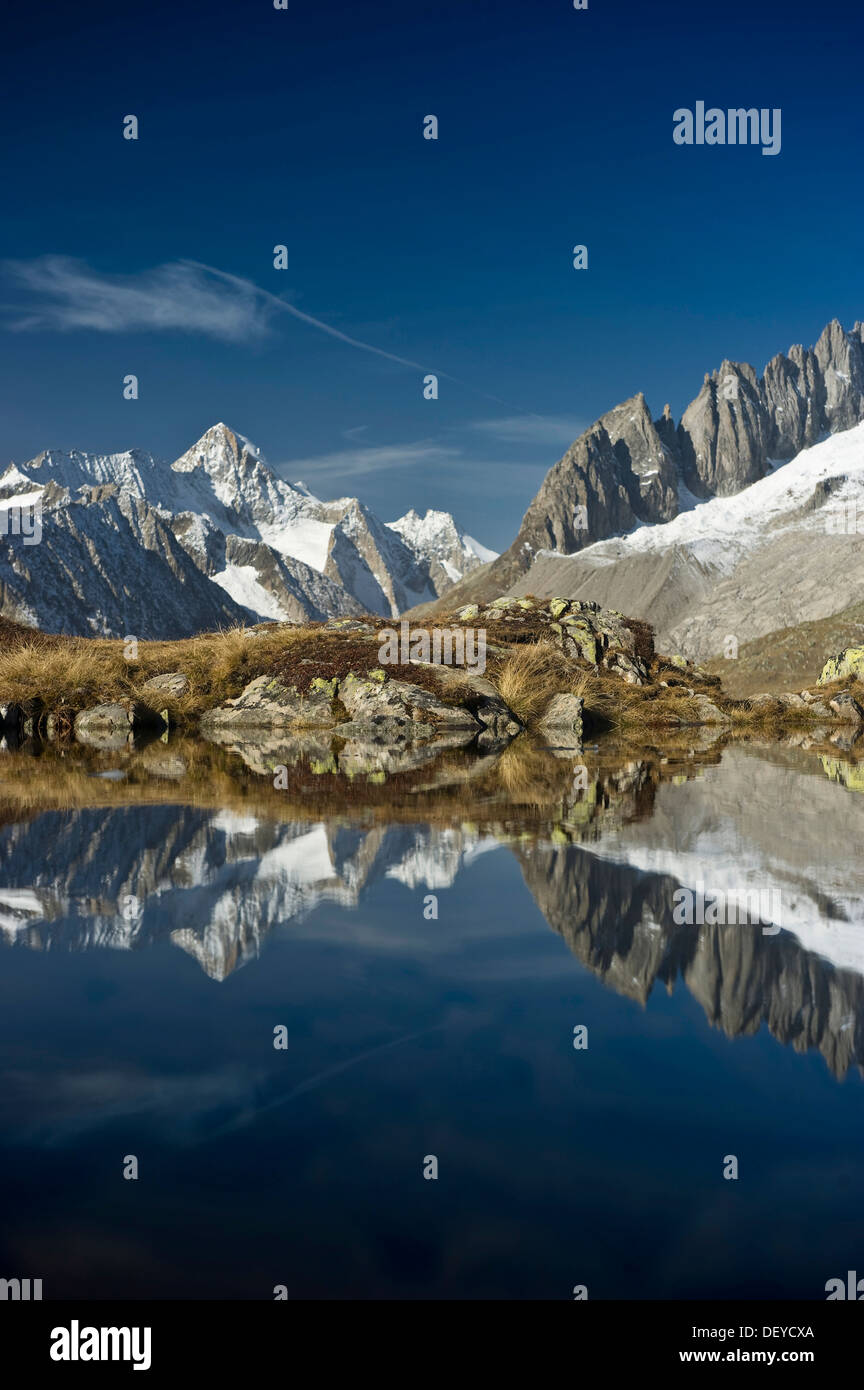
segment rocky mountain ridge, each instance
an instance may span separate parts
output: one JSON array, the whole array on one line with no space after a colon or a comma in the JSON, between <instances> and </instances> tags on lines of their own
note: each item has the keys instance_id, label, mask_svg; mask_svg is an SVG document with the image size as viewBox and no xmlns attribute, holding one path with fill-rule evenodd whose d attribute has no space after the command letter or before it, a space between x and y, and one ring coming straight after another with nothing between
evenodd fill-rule
<instances>
[{"instance_id":1,"label":"rocky mountain ridge","mask_svg":"<svg viewBox=\"0 0 864 1390\"><path fill-rule=\"evenodd\" d=\"M449 601L482 601L506 591L526 574L540 551L572 555L601 540L670 521L704 500L733 496L767 476L778 462L786 461L831 434L849 430L864 419L864 323L859 321L847 332L836 319L827 325L812 349L797 345L771 359L760 376L750 364L724 360L719 369L706 374L701 388L676 425L668 405L654 418L641 391L613 408L586 430L549 472L526 513L514 542L496 561L460 583Z\"/></svg>"},{"instance_id":2,"label":"rocky mountain ridge","mask_svg":"<svg viewBox=\"0 0 864 1390\"><path fill-rule=\"evenodd\" d=\"M42 511L42 542L29 548L0 530L0 614L52 631L104 636L175 637L251 619L302 621L370 613L391 618L416 603L435 598L494 554L460 533L450 514L430 511L422 520L414 511L388 526L355 497L322 502L302 485L295 487L276 476L250 441L220 422L170 466L139 449L106 456L49 449L27 463L9 466L0 477L0 509L38 500Z\"/></svg>"}]
</instances>

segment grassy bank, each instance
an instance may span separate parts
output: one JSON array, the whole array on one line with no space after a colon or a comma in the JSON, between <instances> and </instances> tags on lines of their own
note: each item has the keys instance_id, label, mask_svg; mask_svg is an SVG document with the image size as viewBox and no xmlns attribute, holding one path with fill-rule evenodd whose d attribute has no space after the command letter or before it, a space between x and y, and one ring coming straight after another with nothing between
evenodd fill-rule
<instances>
[{"instance_id":1,"label":"grassy bank","mask_svg":"<svg viewBox=\"0 0 864 1390\"><path fill-rule=\"evenodd\" d=\"M377 668L382 620L361 629L320 624L241 627L175 641L141 641L131 648L122 641L42 634L0 618L0 702L56 715L61 733L69 728L77 712L101 703L135 701L168 712L173 725L192 732L201 713L238 696L252 679L267 674L304 693L317 680L367 675ZM740 728L807 727L821 718L806 708L786 708L778 701L734 700L724 692L719 675L683 667L680 660L655 655L648 632L636 634L647 677L644 684L629 684L621 675L583 659L564 654L537 613L518 623L503 621L491 628L485 677L529 730L537 726L554 695L568 692L583 699L586 729L630 732L711 723L711 708ZM387 665L386 678L421 686L448 703L461 703L466 693L458 678L441 685L432 666L412 662ZM184 675L188 686L181 695L147 689L147 681L172 672ZM850 678L817 691L824 702L843 689L864 695L859 684Z\"/></svg>"}]
</instances>

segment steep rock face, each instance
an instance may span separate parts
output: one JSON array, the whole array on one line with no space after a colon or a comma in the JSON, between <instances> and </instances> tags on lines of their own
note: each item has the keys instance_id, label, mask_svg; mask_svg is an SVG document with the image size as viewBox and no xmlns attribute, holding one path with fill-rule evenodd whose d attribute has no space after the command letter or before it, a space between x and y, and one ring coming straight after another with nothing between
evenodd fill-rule
<instances>
[{"instance_id":1,"label":"steep rock face","mask_svg":"<svg viewBox=\"0 0 864 1390\"><path fill-rule=\"evenodd\" d=\"M516 540L494 565L493 570L520 572L527 568L537 551L548 549L569 554L605 536L630 530L638 521L631 498L633 483L601 422L581 436L551 470L525 515Z\"/></svg>"},{"instance_id":2,"label":"steep rock face","mask_svg":"<svg viewBox=\"0 0 864 1390\"><path fill-rule=\"evenodd\" d=\"M429 580L428 568L403 542L399 535L379 521L362 503L352 498L349 503L328 504L326 515L335 522L329 542L325 574L354 593L369 612L394 617L407 608L434 598L436 593Z\"/></svg>"},{"instance_id":3,"label":"steep rock face","mask_svg":"<svg viewBox=\"0 0 864 1390\"><path fill-rule=\"evenodd\" d=\"M552 594L595 601L647 621L655 628L659 649L678 652L698 661L730 652L764 637L797 628L799 624L826 620L860 602L864 573L860 528L864 528L864 421L854 428L829 436L733 497L710 499L662 525L642 527L621 538L609 538L568 558L545 552L512 587L512 593Z\"/></svg>"},{"instance_id":4,"label":"steep rock face","mask_svg":"<svg viewBox=\"0 0 864 1390\"><path fill-rule=\"evenodd\" d=\"M780 459L793 456L801 447L809 447L817 442L822 431L824 419L824 392L813 352L798 346L790 349L789 355L778 354L767 364L763 380L763 392L771 426L768 447L770 457Z\"/></svg>"},{"instance_id":5,"label":"steep rock face","mask_svg":"<svg viewBox=\"0 0 864 1390\"><path fill-rule=\"evenodd\" d=\"M667 430L665 439L653 421L641 392L610 411L579 437L549 473L524 517L518 534L511 547L486 567L480 569L455 586L451 598L484 600L510 586L529 568L538 552L550 550L568 555L604 537L632 530L641 520L664 519L677 513L676 470L677 444Z\"/></svg>"},{"instance_id":6,"label":"steep rock face","mask_svg":"<svg viewBox=\"0 0 864 1390\"><path fill-rule=\"evenodd\" d=\"M203 575L173 533L163 516L140 498L107 484L71 499L61 490L53 505L43 504L41 544L27 547L8 539L0 544L0 605L4 614L47 631L82 635L179 638L248 620L248 613Z\"/></svg>"},{"instance_id":7,"label":"steep rock face","mask_svg":"<svg viewBox=\"0 0 864 1390\"><path fill-rule=\"evenodd\" d=\"M826 326L815 347L814 354L822 380L824 392L824 429L834 432L851 428L861 420L864 413L864 324L857 321L851 333L846 333L835 318Z\"/></svg>"},{"instance_id":8,"label":"steep rock face","mask_svg":"<svg viewBox=\"0 0 864 1390\"><path fill-rule=\"evenodd\" d=\"M725 361L719 371L706 377L701 391L685 412L678 431L686 483L700 497L732 495L765 475L771 462L785 460L817 442L823 435L850 429L864 418L864 325L858 322L848 334L836 319L825 327L814 349L797 345L771 359L760 379L749 365Z\"/></svg>"},{"instance_id":9,"label":"steep rock face","mask_svg":"<svg viewBox=\"0 0 864 1390\"><path fill-rule=\"evenodd\" d=\"M756 372L749 365L724 361L719 371L705 377L701 391L685 412L679 428L679 441L685 483L699 497L731 495L761 478L767 470L769 421Z\"/></svg>"},{"instance_id":10,"label":"steep rock face","mask_svg":"<svg viewBox=\"0 0 864 1390\"><path fill-rule=\"evenodd\" d=\"M789 460L830 433L849 430L864 419L864 324L858 321L848 333L836 319L826 326L813 349L798 345L770 359L761 378L750 364L725 360L717 371L706 374L700 392L686 409L677 429L668 404L659 419L653 422L641 392L613 409L592 425L550 471L528 510L513 545L496 561L459 582L447 602L483 601L516 584L543 550L570 556L599 540L623 535L640 525L668 522L696 500L733 496L763 479L778 462ZM572 525L579 507L587 508L587 527Z\"/></svg>"},{"instance_id":11,"label":"steep rock face","mask_svg":"<svg viewBox=\"0 0 864 1390\"><path fill-rule=\"evenodd\" d=\"M673 431L666 430L667 420L671 421L671 415L665 414L661 422L654 424L643 393L639 393L605 414L597 423L606 430L621 468L625 486L629 485L631 505L639 519L646 522L666 521L675 516L678 510L678 443Z\"/></svg>"}]
</instances>

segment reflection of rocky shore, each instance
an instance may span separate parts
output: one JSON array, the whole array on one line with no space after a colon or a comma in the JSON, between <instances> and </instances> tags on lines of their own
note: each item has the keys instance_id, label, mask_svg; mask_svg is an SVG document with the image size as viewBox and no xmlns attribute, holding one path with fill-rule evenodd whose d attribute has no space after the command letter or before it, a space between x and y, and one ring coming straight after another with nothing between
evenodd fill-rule
<instances>
[{"instance_id":1,"label":"reflection of rocky shore","mask_svg":"<svg viewBox=\"0 0 864 1390\"><path fill-rule=\"evenodd\" d=\"M254 776L229 777L223 761L192 774L194 750L154 747L129 759L119 778L97 761L66 769L46 759L29 761L32 805L0 816L0 942L39 950L136 949L167 940L192 956L216 980L257 956L269 932L301 919L323 901L355 908L373 883L387 876L417 893L450 886L477 852L505 846L516 856L539 909L581 962L617 992L645 1003L658 980L670 988L679 975L713 1024L730 1036L754 1034L764 1022L778 1040L802 1051L817 1047L836 1076L864 1058L864 871L848 848L860 843L864 806L843 766L793 748L665 748L638 758L595 749L583 762L527 746L482 758L451 758L417 769L402 789L357 781L339 798L346 781L296 763L289 809L273 790L267 761ZM774 886L784 895L784 932L764 936L758 926L676 926L672 898L679 886L718 876ZM38 790L43 775L54 799L52 809L42 810ZM303 792L305 775L331 799Z\"/></svg>"}]
</instances>

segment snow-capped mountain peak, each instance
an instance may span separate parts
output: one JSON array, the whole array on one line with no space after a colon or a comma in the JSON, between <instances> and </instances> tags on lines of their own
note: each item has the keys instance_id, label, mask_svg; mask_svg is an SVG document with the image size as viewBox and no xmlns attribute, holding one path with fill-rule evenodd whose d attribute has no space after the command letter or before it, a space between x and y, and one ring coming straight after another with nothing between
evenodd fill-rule
<instances>
[{"instance_id":1,"label":"snow-capped mountain peak","mask_svg":"<svg viewBox=\"0 0 864 1390\"><path fill-rule=\"evenodd\" d=\"M431 513L403 538L355 497L321 502L304 483L296 487L279 477L248 438L219 421L171 465L137 449L106 455L49 450L0 474L0 499L43 497L43 540L24 557L11 536L0 536L0 593L4 594L3 614L53 630L123 636L132 631L142 637L179 636L228 622L268 619L297 621L370 612L388 617L441 595L468 566L476 567L488 552L460 534L448 513ZM67 577L80 568L87 581L73 589ZM159 602L146 603L147 587L155 588ZM178 583L184 587L173 596L163 592ZM125 581L137 573L134 594Z\"/></svg>"},{"instance_id":2,"label":"snow-capped mountain peak","mask_svg":"<svg viewBox=\"0 0 864 1390\"><path fill-rule=\"evenodd\" d=\"M455 583L480 565L497 558L497 553L486 548L465 533L460 533L451 514L440 510L428 509L422 518L413 507L399 519L388 524L416 554L423 556L435 572L441 574L446 582Z\"/></svg>"},{"instance_id":3,"label":"snow-capped mountain peak","mask_svg":"<svg viewBox=\"0 0 864 1390\"><path fill-rule=\"evenodd\" d=\"M259 450L244 436L233 430L221 421L207 430L196 443L171 465L174 472L190 472L199 467L210 473L238 468L245 460L252 464L263 463Z\"/></svg>"},{"instance_id":4,"label":"snow-capped mountain peak","mask_svg":"<svg viewBox=\"0 0 864 1390\"><path fill-rule=\"evenodd\" d=\"M50 449L44 451L28 463L10 466L0 478L0 487L5 488L16 479L24 481L28 487L46 487L52 483L57 487L74 493L97 486L114 484L129 494L139 497L146 496L158 471L165 468L153 455L138 449L103 455L86 453L77 449L69 450Z\"/></svg>"}]
</instances>

